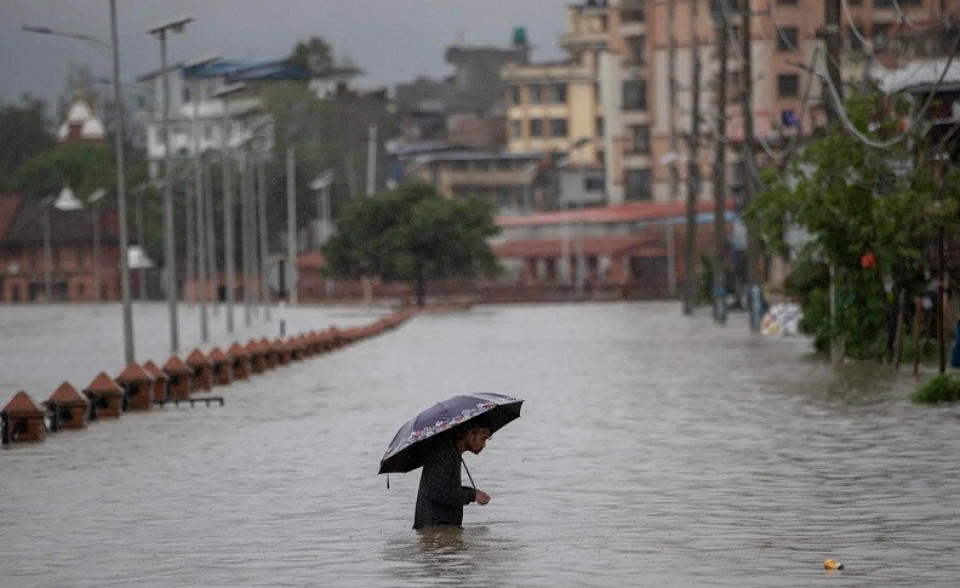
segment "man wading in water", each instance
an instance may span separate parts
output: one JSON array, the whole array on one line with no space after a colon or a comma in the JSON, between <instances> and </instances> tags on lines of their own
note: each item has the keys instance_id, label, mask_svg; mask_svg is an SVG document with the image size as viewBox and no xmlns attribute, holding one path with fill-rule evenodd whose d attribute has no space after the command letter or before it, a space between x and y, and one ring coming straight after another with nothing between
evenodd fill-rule
<instances>
[{"instance_id":1,"label":"man wading in water","mask_svg":"<svg viewBox=\"0 0 960 588\"><path fill-rule=\"evenodd\" d=\"M485 506L490 500L490 496L483 492L470 487L462 486L461 477L461 454L468 450L478 455L484 448L491 435L490 428L481 419L470 422L452 432L452 436L442 439L425 455L420 482L413 528L417 529L442 525L462 525L464 505L474 502Z\"/></svg>"}]
</instances>

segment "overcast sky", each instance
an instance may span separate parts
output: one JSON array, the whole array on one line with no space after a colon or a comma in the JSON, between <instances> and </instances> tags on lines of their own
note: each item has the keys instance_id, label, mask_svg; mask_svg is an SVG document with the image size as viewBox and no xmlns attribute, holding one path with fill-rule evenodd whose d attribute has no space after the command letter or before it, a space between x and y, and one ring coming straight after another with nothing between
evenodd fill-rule
<instances>
[{"instance_id":1,"label":"overcast sky","mask_svg":"<svg viewBox=\"0 0 960 588\"><path fill-rule=\"evenodd\" d=\"M411 81L420 75L437 78L452 72L443 57L445 48L459 41L469 45L508 46L514 26L526 27L536 62L561 58L557 37L565 30L566 6L572 0L117 0L122 79L129 84L137 76L160 66L159 42L144 32L153 25L187 15L196 19L182 34L169 37L169 61L188 60L213 53L232 58L269 59L288 55L295 41L321 35L333 46L335 55L348 57L368 74L357 82L363 88ZM0 100L15 101L26 91L45 99L51 107L64 89L69 64L89 64L96 76L111 76L111 60L81 41L22 32L21 25L45 26L52 29L87 34L109 42L109 0L0 0Z\"/></svg>"}]
</instances>

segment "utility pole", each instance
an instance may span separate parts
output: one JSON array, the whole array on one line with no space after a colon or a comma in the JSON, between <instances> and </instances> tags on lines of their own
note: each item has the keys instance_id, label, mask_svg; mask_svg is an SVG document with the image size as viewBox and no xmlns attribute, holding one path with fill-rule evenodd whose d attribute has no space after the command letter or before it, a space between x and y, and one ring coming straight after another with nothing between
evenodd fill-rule
<instances>
[{"instance_id":1,"label":"utility pole","mask_svg":"<svg viewBox=\"0 0 960 588\"><path fill-rule=\"evenodd\" d=\"M713 317L716 323L726 323L726 229L725 225L726 193L726 118L729 38L727 20L726 0L721 0L716 22L717 30L718 58L720 67L719 78L717 82L717 98L718 124L713 175L714 203L714 250L713 273Z\"/></svg>"},{"instance_id":2,"label":"utility pole","mask_svg":"<svg viewBox=\"0 0 960 588\"><path fill-rule=\"evenodd\" d=\"M676 0L668 0L668 75L669 93L668 120L670 135L670 152L673 156L670 165L670 195L671 201L677 201L679 197L679 191L678 146L676 124L677 85L676 80L676 37L675 32L676 10ZM676 267L674 233L674 225L671 221L665 224L665 238L668 255L668 293L672 296L676 294Z\"/></svg>"},{"instance_id":3,"label":"utility pole","mask_svg":"<svg viewBox=\"0 0 960 588\"><path fill-rule=\"evenodd\" d=\"M376 124L369 125L368 134L367 168L366 191L366 196L373 196L376 190L376 172L378 144L378 128Z\"/></svg>"},{"instance_id":4,"label":"utility pole","mask_svg":"<svg viewBox=\"0 0 960 588\"><path fill-rule=\"evenodd\" d=\"M688 185L686 215L686 235L683 313L692 316L696 292L696 209L700 191L699 162L700 73L701 65L699 53L699 39L697 30L698 18L698 0L691 0L691 56L693 64L692 95L693 102L691 128L689 138Z\"/></svg>"},{"instance_id":5,"label":"utility pole","mask_svg":"<svg viewBox=\"0 0 960 588\"><path fill-rule=\"evenodd\" d=\"M844 99L840 70L840 64L842 45L840 33L840 0L826 0L825 13L825 22L821 33L825 41L827 57L826 63L829 82L835 89L840 100ZM828 118L831 123L839 119L838 113L843 104L836 104L829 99L830 93L829 88L825 88L823 94L827 96ZM808 75L816 75L812 70Z\"/></svg>"},{"instance_id":6,"label":"utility pole","mask_svg":"<svg viewBox=\"0 0 960 588\"><path fill-rule=\"evenodd\" d=\"M223 104L222 131L222 171L224 243L224 263L226 323L228 333L234 333L234 322L233 307L235 299L235 268L234 235L233 165L232 156L229 144L231 127L229 113L229 98L224 95Z\"/></svg>"},{"instance_id":7,"label":"utility pole","mask_svg":"<svg viewBox=\"0 0 960 588\"><path fill-rule=\"evenodd\" d=\"M752 102L753 81L752 76L752 35L751 30L752 16L750 0L743 0L744 8L742 19L742 40L741 53L744 61L743 66L742 110L744 119L744 135L742 145L742 155L744 164L743 193L743 210L747 209L752 204L756 194L756 185L754 179L754 173L757 168L756 160L754 124ZM748 291L747 298L750 331L760 332L762 319L762 300L761 281L764 273L761 268L762 259L758 232L756 226L747 226L746 258Z\"/></svg>"},{"instance_id":8,"label":"utility pole","mask_svg":"<svg viewBox=\"0 0 960 588\"><path fill-rule=\"evenodd\" d=\"M288 267L292 272L295 267L297 254L296 198L295 175L295 153L293 148L287 148L286 153L287 187L287 257ZM297 304L297 288L295 283L289 293L289 303L294 306ZM285 288L284 280L280 279L280 288L282 292Z\"/></svg>"},{"instance_id":9,"label":"utility pole","mask_svg":"<svg viewBox=\"0 0 960 588\"><path fill-rule=\"evenodd\" d=\"M677 87L676 74L676 55L677 45L675 32L676 6L677 0L668 0L668 19L667 23L668 43L668 74L669 94L668 121L670 132L670 152L676 156L678 147L676 124ZM674 157L670 164L671 192L671 199L678 199L679 177L679 170L677 165L678 157Z\"/></svg>"},{"instance_id":10,"label":"utility pole","mask_svg":"<svg viewBox=\"0 0 960 588\"><path fill-rule=\"evenodd\" d=\"M825 22L822 32L826 47L826 55L827 77L823 93L826 97L828 119L831 124L836 123L839 119L839 109L843 108L842 104L843 96L843 87L839 68L841 48L841 42L839 20L841 0L826 0L825 11ZM830 300L830 325L835 332L836 324L836 286L835 267L832 261L829 268L830 276L829 292ZM831 360L835 363L839 362L842 356L842 342L833 336L830 347ZM833 102L831 93L829 85L835 90L840 103ZM816 75L812 68L807 75Z\"/></svg>"}]
</instances>

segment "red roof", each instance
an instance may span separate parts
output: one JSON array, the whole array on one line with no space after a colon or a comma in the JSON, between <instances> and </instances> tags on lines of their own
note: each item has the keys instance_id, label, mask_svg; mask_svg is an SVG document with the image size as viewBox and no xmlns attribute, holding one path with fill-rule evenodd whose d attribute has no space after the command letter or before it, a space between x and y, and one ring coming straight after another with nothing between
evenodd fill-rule
<instances>
[{"instance_id":1,"label":"red roof","mask_svg":"<svg viewBox=\"0 0 960 588\"><path fill-rule=\"evenodd\" d=\"M44 414L25 391L19 391L2 411L11 414Z\"/></svg>"},{"instance_id":2,"label":"red roof","mask_svg":"<svg viewBox=\"0 0 960 588\"><path fill-rule=\"evenodd\" d=\"M545 225L558 225L564 223L621 223L680 216L686 214L686 202L667 203L647 202L637 202L626 204L547 212L523 215L501 216L495 220L500 227L515 227ZM712 212L715 205L707 200L697 204L697 212ZM733 209L734 203L728 202L727 209Z\"/></svg>"},{"instance_id":3,"label":"red roof","mask_svg":"<svg viewBox=\"0 0 960 588\"><path fill-rule=\"evenodd\" d=\"M250 354L249 354L245 348L238 343L234 342L230 347L227 352L231 357L244 358L248 358Z\"/></svg>"},{"instance_id":4,"label":"red roof","mask_svg":"<svg viewBox=\"0 0 960 588\"><path fill-rule=\"evenodd\" d=\"M313 252L310 252L298 257L295 264L298 270L313 269L322 269L325 265L325 258L323 254L317 250Z\"/></svg>"},{"instance_id":5,"label":"red roof","mask_svg":"<svg viewBox=\"0 0 960 588\"><path fill-rule=\"evenodd\" d=\"M68 382L64 381L50 397L47 402L59 404L87 403L86 399Z\"/></svg>"},{"instance_id":6,"label":"red roof","mask_svg":"<svg viewBox=\"0 0 960 588\"><path fill-rule=\"evenodd\" d=\"M176 355L172 355L163 367L164 371L169 374L191 374L192 370L181 360Z\"/></svg>"},{"instance_id":7,"label":"red roof","mask_svg":"<svg viewBox=\"0 0 960 588\"><path fill-rule=\"evenodd\" d=\"M116 379L116 381L121 383L128 382L136 382L153 381L154 378L146 371L142 367L135 363L132 363L126 367Z\"/></svg>"},{"instance_id":8,"label":"red roof","mask_svg":"<svg viewBox=\"0 0 960 588\"><path fill-rule=\"evenodd\" d=\"M114 380L109 377L105 372L101 372L87 387L84 391L107 393L114 395L122 395L123 391Z\"/></svg>"},{"instance_id":9,"label":"red roof","mask_svg":"<svg viewBox=\"0 0 960 588\"><path fill-rule=\"evenodd\" d=\"M209 358L198 349L194 349L186 360L187 365L196 367L197 366L206 367L213 365Z\"/></svg>"},{"instance_id":10,"label":"red roof","mask_svg":"<svg viewBox=\"0 0 960 588\"><path fill-rule=\"evenodd\" d=\"M215 347L209 352L208 357L212 363L218 364L227 363L231 360L229 358L219 347Z\"/></svg>"},{"instance_id":11,"label":"red roof","mask_svg":"<svg viewBox=\"0 0 960 588\"><path fill-rule=\"evenodd\" d=\"M630 254L635 257L665 257L667 252L664 248L652 245L650 238L636 237L588 237L583 240L583 252L585 256L616 255ZM560 257L564 251L563 241L559 239L520 239L505 242L493 247L494 254L500 258L539 258ZM579 245L578 239L571 239L566 243L566 254L572 256L577 254Z\"/></svg>"},{"instance_id":12,"label":"red roof","mask_svg":"<svg viewBox=\"0 0 960 588\"><path fill-rule=\"evenodd\" d=\"M164 380L168 379L166 375L152 360L148 360L144 365L144 369L156 380L159 379Z\"/></svg>"}]
</instances>

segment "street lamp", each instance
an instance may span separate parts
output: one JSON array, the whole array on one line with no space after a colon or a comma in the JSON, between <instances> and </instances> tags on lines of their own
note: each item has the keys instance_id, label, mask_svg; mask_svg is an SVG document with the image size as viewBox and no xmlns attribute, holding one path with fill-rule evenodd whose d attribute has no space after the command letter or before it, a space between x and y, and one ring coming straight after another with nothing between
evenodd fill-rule
<instances>
[{"instance_id":1,"label":"street lamp","mask_svg":"<svg viewBox=\"0 0 960 588\"><path fill-rule=\"evenodd\" d=\"M45 291L47 303L51 303L53 299L52 276L52 253L51 240L50 217L50 207L55 201L54 196L50 195L40 202L43 209L43 215L42 226L44 249Z\"/></svg>"},{"instance_id":2,"label":"street lamp","mask_svg":"<svg viewBox=\"0 0 960 588\"><path fill-rule=\"evenodd\" d=\"M230 123L229 112L229 97L235 94L246 90L246 84L238 83L226 86L211 94L211 97L223 99L221 143L222 148L224 209L223 213L224 223L224 271L226 295L226 321L228 333L232 333L234 329L233 307L235 299L235 274L233 209L232 158L229 140Z\"/></svg>"},{"instance_id":3,"label":"street lamp","mask_svg":"<svg viewBox=\"0 0 960 588\"><path fill-rule=\"evenodd\" d=\"M116 0L110 0L109 7L111 31L111 44L106 43L89 35L53 30L46 27L37 27L23 26L23 30L34 33L68 37L79 39L106 50L110 50L112 54L113 84L114 102L117 106L117 124L114 132L115 150L115 162L117 178L117 193L119 224L119 236L121 253L121 275L123 330L125 365L133 363L135 358L134 347L132 309L130 294L129 273L127 254L128 243L126 218L126 182L123 141L125 121L124 109L121 102L120 85L119 43L118 37L116 7Z\"/></svg>"},{"instance_id":4,"label":"street lamp","mask_svg":"<svg viewBox=\"0 0 960 588\"><path fill-rule=\"evenodd\" d=\"M93 256L94 266L94 278L95 300L100 303L102 297L102 282L101 259L100 249L101 243L99 217L99 208L93 205L105 196L107 192L104 188L99 188L87 197L87 204L90 205L93 224L93 241L94 249ZM122 251L121 256L126 255L127 252Z\"/></svg>"},{"instance_id":5,"label":"street lamp","mask_svg":"<svg viewBox=\"0 0 960 588\"><path fill-rule=\"evenodd\" d=\"M116 0L110 0L111 45L89 35L64 31L58 31L45 27L22 26L23 30L28 32L73 38L81 40L101 49L111 51L112 55L113 83L114 102L117 106L117 123L114 134L115 146L115 161L117 177L117 189L120 247L122 251L121 260L121 277L122 299L123 331L125 358L125 365L134 362L134 347L132 309L130 297L128 262L126 258L128 245L126 219L126 184L123 141L125 115L121 100L120 87L119 46L117 27Z\"/></svg>"},{"instance_id":6,"label":"street lamp","mask_svg":"<svg viewBox=\"0 0 960 588\"><path fill-rule=\"evenodd\" d=\"M167 63L167 32L178 33L182 32L187 24L194 20L188 17L166 22L149 29L147 33L159 38L161 53L161 78L163 94L162 126L164 146L164 184L165 254L167 270L167 299L169 311L170 325L171 351L175 353L178 349L177 298L176 251L174 237L174 224L172 186L172 165L170 155L169 108L170 104L169 81L169 73Z\"/></svg>"},{"instance_id":7,"label":"street lamp","mask_svg":"<svg viewBox=\"0 0 960 588\"><path fill-rule=\"evenodd\" d=\"M259 271L262 280L262 266L258 267L256 212L254 197L259 197L263 191L257 192L254 182L254 177L257 170L257 161L265 148L257 149L253 143L260 141L268 146L270 137L259 132L275 123L271 116L261 116L253 121L244 129L240 152L242 232L241 237L242 246L245 325L251 326L251 313L255 289L253 283L255 274ZM265 202L262 207L265 212Z\"/></svg>"},{"instance_id":8,"label":"street lamp","mask_svg":"<svg viewBox=\"0 0 960 588\"><path fill-rule=\"evenodd\" d=\"M198 76L194 76L191 86L191 95L193 106L193 114L191 124L191 129L195 170L195 217L197 248L197 269L199 289L201 328L201 341L208 342L207 290L208 285L207 272L206 247L207 242L206 235L209 229L205 223L205 192L203 186L202 152L200 148L199 121L200 84ZM185 64L184 69L198 68L216 62L222 58L218 55L209 55Z\"/></svg>"}]
</instances>

